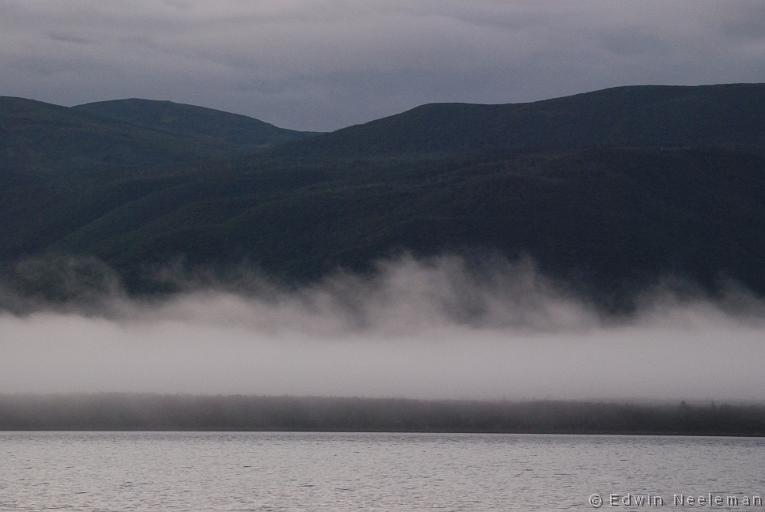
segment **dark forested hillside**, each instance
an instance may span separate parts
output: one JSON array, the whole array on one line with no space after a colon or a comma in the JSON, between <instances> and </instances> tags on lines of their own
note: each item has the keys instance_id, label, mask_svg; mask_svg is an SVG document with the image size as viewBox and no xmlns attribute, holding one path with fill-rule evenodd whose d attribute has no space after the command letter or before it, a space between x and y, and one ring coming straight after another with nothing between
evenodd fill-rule
<instances>
[{"instance_id":1,"label":"dark forested hillside","mask_svg":"<svg viewBox=\"0 0 765 512\"><path fill-rule=\"evenodd\" d=\"M181 259L188 265L218 269L246 262L273 277L300 283L342 268L366 271L375 260L405 251L425 256L446 253L533 258L543 271L605 301L618 301L663 278L679 278L712 290L726 278L765 294L765 155L763 151L765 85L620 88L524 105L430 105L390 118L277 146L274 150L251 156L231 156L225 144L241 137L237 123L205 126L192 106L189 124L163 115L166 104L119 102L99 105L100 114L21 100L2 100L2 214L0 260L6 281L25 290L43 286L45 273L23 263L43 255L77 255L113 269L134 292L153 290L148 269ZM116 158L126 172L77 174L73 169L101 169Z\"/></svg>"},{"instance_id":2,"label":"dark forested hillside","mask_svg":"<svg viewBox=\"0 0 765 512\"><path fill-rule=\"evenodd\" d=\"M58 172L60 178L66 178L59 172L74 173L81 171L104 171L114 169L174 164L212 157L225 157L228 152L209 141L200 141L153 129L134 126L100 118L68 108L19 98L0 97L0 167L6 172L27 175L47 175Z\"/></svg>"},{"instance_id":3,"label":"dark forested hillside","mask_svg":"<svg viewBox=\"0 0 765 512\"><path fill-rule=\"evenodd\" d=\"M0 97L0 169L7 173L29 175L58 173L57 178L66 179L81 171L93 173L123 169L142 169L163 165L175 165L209 159L219 159L250 153L259 148L303 137L304 133L281 129L255 119L202 108L163 102L132 100L98 103L69 108L20 98Z\"/></svg>"}]
</instances>

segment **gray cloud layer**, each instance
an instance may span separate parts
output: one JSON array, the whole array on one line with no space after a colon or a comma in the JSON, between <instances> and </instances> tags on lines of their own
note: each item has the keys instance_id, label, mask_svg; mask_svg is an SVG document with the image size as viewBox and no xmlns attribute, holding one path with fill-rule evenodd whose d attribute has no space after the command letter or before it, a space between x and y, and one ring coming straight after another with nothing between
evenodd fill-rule
<instances>
[{"instance_id":1,"label":"gray cloud layer","mask_svg":"<svg viewBox=\"0 0 765 512\"><path fill-rule=\"evenodd\" d=\"M125 3L114 0L0 0L0 94L29 97L66 104L124 97L144 97L193 103L248 114L288 127L308 129L330 129L394 113L422 103L434 101L503 102L532 100L617 85L647 83L686 84L765 81L765 3L759 0L724 1L712 0L573 1L505 0L257 0L137 0Z\"/></svg>"}]
</instances>

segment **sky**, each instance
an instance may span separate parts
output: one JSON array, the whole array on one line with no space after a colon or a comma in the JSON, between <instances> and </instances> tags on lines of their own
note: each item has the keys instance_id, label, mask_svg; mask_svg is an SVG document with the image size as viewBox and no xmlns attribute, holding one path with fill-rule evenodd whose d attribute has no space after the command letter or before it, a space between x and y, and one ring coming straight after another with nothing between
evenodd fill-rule
<instances>
[{"instance_id":1,"label":"sky","mask_svg":"<svg viewBox=\"0 0 765 512\"><path fill-rule=\"evenodd\" d=\"M19 96L66 105L128 97L175 100L250 115L284 127L311 130L330 130L390 115L427 102L470 102L497 103L530 101L619 85L649 84L697 84L765 81L765 3L760 0L639 0L549 0L165 0L0 0L0 95Z\"/></svg>"}]
</instances>

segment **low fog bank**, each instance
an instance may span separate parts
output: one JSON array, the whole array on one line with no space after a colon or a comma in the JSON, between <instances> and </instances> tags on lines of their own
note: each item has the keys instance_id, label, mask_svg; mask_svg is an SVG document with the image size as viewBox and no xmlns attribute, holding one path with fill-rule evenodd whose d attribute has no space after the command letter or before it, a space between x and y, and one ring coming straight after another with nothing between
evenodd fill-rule
<instances>
[{"instance_id":1,"label":"low fog bank","mask_svg":"<svg viewBox=\"0 0 765 512\"><path fill-rule=\"evenodd\" d=\"M85 395L0 395L0 430L123 430L354 431L528 433L587 434L667 434L765 436L765 405L739 404L572 402L550 401L522 402L494 401L420 401L408 399L167 395L153 394L89 394Z\"/></svg>"},{"instance_id":2,"label":"low fog bank","mask_svg":"<svg viewBox=\"0 0 765 512\"><path fill-rule=\"evenodd\" d=\"M95 287L75 281L70 285L90 290L83 301L34 303L5 291L3 303L24 305L0 314L0 391L7 393L116 392L391 397L435 399L584 400L707 400L764 401L765 305L733 285L715 299L691 292L689 287L659 286L635 300L638 306L630 315L607 315L569 290L542 277L530 262L494 262L491 272L476 272L461 259L445 257L428 260L403 259L382 263L373 275L338 274L310 287L286 290L245 271L223 283L203 275L183 276L184 293L152 299L129 298L112 280L98 276Z\"/></svg>"}]
</instances>

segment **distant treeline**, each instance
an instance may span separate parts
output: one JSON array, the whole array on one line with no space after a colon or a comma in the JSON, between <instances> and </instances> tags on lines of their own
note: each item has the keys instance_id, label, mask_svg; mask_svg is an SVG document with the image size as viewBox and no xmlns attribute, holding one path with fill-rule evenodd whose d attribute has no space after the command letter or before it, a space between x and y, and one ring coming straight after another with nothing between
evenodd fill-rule
<instances>
[{"instance_id":1,"label":"distant treeline","mask_svg":"<svg viewBox=\"0 0 765 512\"><path fill-rule=\"evenodd\" d=\"M457 432L512 433L742 435L747 436L765 436L765 405L741 404L635 403L547 401L521 402L493 401L428 401L401 399L229 396L206 396L141 394L13 395L0 395L0 430L223 430Z\"/></svg>"}]
</instances>

